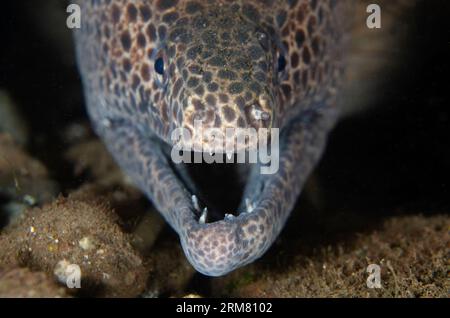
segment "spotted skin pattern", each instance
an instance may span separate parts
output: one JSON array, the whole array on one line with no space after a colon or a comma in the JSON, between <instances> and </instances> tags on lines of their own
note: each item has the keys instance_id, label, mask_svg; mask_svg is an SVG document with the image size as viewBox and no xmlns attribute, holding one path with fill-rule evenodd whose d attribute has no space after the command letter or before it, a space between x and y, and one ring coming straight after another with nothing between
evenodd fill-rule
<instances>
[{"instance_id":1,"label":"spotted skin pattern","mask_svg":"<svg viewBox=\"0 0 450 318\"><path fill-rule=\"evenodd\" d=\"M344 20L348 15L344 1L326 0L205 0L84 0L78 2L82 9L82 27L74 33L78 62L83 81L88 111L95 128L120 166L147 195L178 234L187 258L199 272L212 276L220 276L257 259L271 246L283 227L308 176L321 156L328 132L332 129L338 113L336 106L345 50ZM259 165L255 164L249 175L238 212L219 221L203 222L199 220L200 212L192 197L196 185L188 186L172 163L166 148L172 146L171 133L175 128L186 128L195 136L194 120L201 120L204 126L223 130L229 127L280 128L279 171L272 175L260 175ZM253 209L245 208L250 201ZM204 141L205 150L209 145Z\"/></svg>"}]
</instances>

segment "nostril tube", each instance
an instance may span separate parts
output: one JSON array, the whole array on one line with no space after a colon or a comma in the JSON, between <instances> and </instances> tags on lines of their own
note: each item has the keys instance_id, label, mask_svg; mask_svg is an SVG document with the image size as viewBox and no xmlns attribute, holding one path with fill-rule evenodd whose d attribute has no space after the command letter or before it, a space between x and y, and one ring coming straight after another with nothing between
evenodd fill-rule
<instances>
[{"instance_id":1,"label":"nostril tube","mask_svg":"<svg viewBox=\"0 0 450 318\"><path fill-rule=\"evenodd\" d=\"M257 108L257 105L253 105L251 111L251 116L256 120L266 120L270 119L270 114L267 112L261 110Z\"/></svg>"},{"instance_id":2,"label":"nostril tube","mask_svg":"<svg viewBox=\"0 0 450 318\"><path fill-rule=\"evenodd\" d=\"M263 109L259 103L255 102L246 107L245 112L249 125L256 129L261 128L268 128L270 127L271 119L271 114L267 111Z\"/></svg>"}]
</instances>

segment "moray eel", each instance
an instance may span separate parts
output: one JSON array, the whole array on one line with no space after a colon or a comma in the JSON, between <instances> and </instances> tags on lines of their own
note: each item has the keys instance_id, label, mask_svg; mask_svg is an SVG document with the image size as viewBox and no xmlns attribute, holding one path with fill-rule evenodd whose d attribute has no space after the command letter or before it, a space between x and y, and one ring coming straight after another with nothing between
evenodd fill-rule
<instances>
[{"instance_id":1,"label":"moray eel","mask_svg":"<svg viewBox=\"0 0 450 318\"><path fill-rule=\"evenodd\" d=\"M338 101L341 79L344 73L346 44L345 27L350 15L345 1L325 0L119 0L78 0L81 9L82 25L75 33L77 59L82 78L88 111L94 127L121 168L149 198L178 235L187 258L197 271L210 276L219 276L252 262L264 254L280 233L307 178L320 158L329 132L338 118ZM223 130L230 127L279 128L279 170L273 174L260 174L261 163L251 164L246 174L241 203L234 212L219 215L202 206L199 190L183 164L173 164L169 150L174 144L170 134L177 128L185 128L195 134L194 120L201 120L203 125Z\"/></svg>"}]
</instances>

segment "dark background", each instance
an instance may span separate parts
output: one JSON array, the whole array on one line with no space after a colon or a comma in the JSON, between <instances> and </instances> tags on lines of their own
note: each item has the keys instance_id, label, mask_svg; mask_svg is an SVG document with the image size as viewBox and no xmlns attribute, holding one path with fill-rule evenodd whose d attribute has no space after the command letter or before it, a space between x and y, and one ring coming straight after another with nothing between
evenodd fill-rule
<instances>
[{"instance_id":1,"label":"dark background","mask_svg":"<svg viewBox=\"0 0 450 318\"><path fill-rule=\"evenodd\" d=\"M414 15L414 22L409 34L406 56L392 84L378 96L379 106L369 112L341 122L331 136L328 148L318 170L319 179L327 198L327 205L342 209L363 207L369 211L392 213L396 208L413 213L446 213L450 205L449 185L450 157L449 137L450 115L448 95L449 88L449 29L447 25L449 18L448 1L421 1ZM57 33L65 31L63 26L50 27L50 37L37 21L40 11L45 18L45 1L3 1L0 7L0 87L11 94L30 127L32 133L28 147L31 154L44 162L51 170L54 178L67 188L74 185L61 154L65 148L61 133L70 122L86 120L80 81L73 59L73 54L67 40L59 47Z\"/></svg>"}]
</instances>

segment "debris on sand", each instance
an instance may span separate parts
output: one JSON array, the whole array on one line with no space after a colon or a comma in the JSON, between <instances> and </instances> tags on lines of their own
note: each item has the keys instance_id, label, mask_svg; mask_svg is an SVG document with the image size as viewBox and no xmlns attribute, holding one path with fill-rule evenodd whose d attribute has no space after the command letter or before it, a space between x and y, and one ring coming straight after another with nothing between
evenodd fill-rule
<instances>
[{"instance_id":1,"label":"debris on sand","mask_svg":"<svg viewBox=\"0 0 450 318\"><path fill-rule=\"evenodd\" d=\"M70 196L66 198L61 197L53 202L42 207L28 210L23 214L16 224L7 227L0 238L0 242L3 247L0 253L0 264L14 263L47 273L61 278L61 268L64 268L63 264L73 264L79 267L81 272L81 288L79 292L83 295L103 297L136 297L144 291L148 272L141 257L131 244L131 236L123 231L119 225L118 216L101 200L75 199Z\"/></svg>"}]
</instances>

